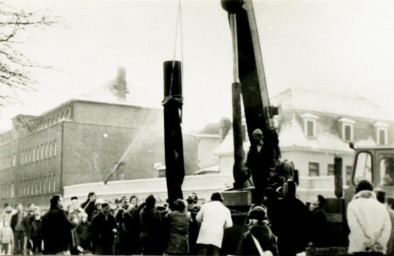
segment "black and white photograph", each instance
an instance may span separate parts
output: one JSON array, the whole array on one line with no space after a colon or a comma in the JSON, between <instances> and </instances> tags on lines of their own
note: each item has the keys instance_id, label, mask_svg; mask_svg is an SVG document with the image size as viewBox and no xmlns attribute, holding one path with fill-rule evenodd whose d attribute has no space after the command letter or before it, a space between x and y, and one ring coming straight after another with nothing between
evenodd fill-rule
<instances>
[{"instance_id":1,"label":"black and white photograph","mask_svg":"<svg viewBox=\"0 0 394 256\"><path fill-rule=\"evenodd\" d=\"M394 256L394 0L0 0L0 255L249 255L272 256Z\"/></svg>"}]
</instances>

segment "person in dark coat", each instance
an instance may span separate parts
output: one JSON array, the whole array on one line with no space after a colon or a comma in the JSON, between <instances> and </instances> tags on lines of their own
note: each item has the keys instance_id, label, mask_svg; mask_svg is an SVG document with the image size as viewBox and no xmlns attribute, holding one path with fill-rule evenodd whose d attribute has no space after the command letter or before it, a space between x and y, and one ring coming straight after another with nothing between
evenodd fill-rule
<instances>
[{"instance_id":1,"label":"person in dark coat","mask_svg":"<svg viewBox=\"0 0 394 256\"><path fill-rule=\"evenodd\" d=\"M42 233L44 244L44 254L56 254L60 253L69 254L70 249L72 240L71 239L71 231L76 225L76 223L71 222L68 218L63 208L63 199L61 195L56 194L51 197L50 202L50 208L48 212L42 217Z\"/></svg>"},{"instance_id":2,"label":"person in dark coat","mask_svg":"<svg viewBox=\"0 0 394 256\"><path fill-rule=\"evenodd\" d=\"M13 232L14 236L14 251L13 249L14 254L24 254L25 237L27 228L25 225L24 218L23 208L22 204L18 204L16 210L17 208L17 213L16 213L11 217L10 226Z\"/></svg>"},{"instance_id":3,"label":"person in dark coat","mask_svg":"<svg viewBox=\"0 0 394 256\"><path fill-rule=\"evenodd\" d=\"M316 247L326 247L328 239L327 237L328 229L328 224L326 218L326 214L324 208L326 203L326 199L322 195L318 195L317 200L311 203L310 207L311 215L310 213L309 223L310 231L309 235L311 244L309 245Z\"/></svg>"},{"instance_id":4,"label":"person in dark coat","mask_svg":"<svg viewBox=\"0 0 394 256\"><path fill-rule=\"evenodd\" d=\"M131 245L132 237L132 232L131 230L133 226L133 222L132 217L124 208L120 208L115 218L119 229L119 231L117 234L117 244L116 246L119 254L124 255L128 254L132 254L132 243Z\"/></svg>"},{"instance_id":5,"label":"person in dark coat","mask_svg":"<svg viewBox=\"0 0 394 256\"><path fill-rule=\"evenodd\" d=\"M197 253L197 246L196 242L198 237L199 230L199 226L196 220L196 216L199 211L201 207L197 205L198 201L198 197L196 193L192 193L188 196L187 201L188 204L187 209L190 212L192 220L189 226L189 242L190 254L192 255L196 255Z\"/></svg>"},{"instance_id":6,"label":"person in dark coat","mask_svg":"<svg viewBox=\"0 0 394 256\"><path fill-rule=\"evenodd\" d=\"M271 208L275 213L270 216L270 220L272 225L272 231L278 238L278 247L280 256L293 256L305 250L308 243L308 235L304 230L308 229L308 223L309 211L302 201L296 198L296 183L293 181L287 181L283 187L283 199L279 199L272 204Z\"/></svg>"},{"instance_id":7,"label":"person in dark coat","mask_svg":"<svg viewBox=\"0 0 394 256\"><path fill-rule=\"evenodd\" d=\"M92 247L90 231L90 223L88 220L88 216L85 212L81 214L81 219L75 231L76 231L77 238L78 244L77 249L81 252L85 254L89 254L92 253Z\"/></svg>"},{"instance_id":8,"label":"person in dark coat","mask_svg":"<svg viewBox=\"0 0 394 256\"><path fill-rule=\"evenodd\" d=\"M139 241L141 246L142 254L145 255L161 255L163 252L163 242L161 234L162 234L162 216L160 212L155 208L156 201L155 196L151 195L146 198L145 205L142 209L140 213L140 239Z\"/></svg>"},{"instance_id":9,"label":"person in dark coat","mask_svg":"<svg viewBox=\"0 0 394 256\"><path fill-rule=\"evenodd\" d=\"M88 214L88 221L91 222L92 220L94 209L95 211L96 196L94 192L89 192L87 200L81 204L81 208Z\"/></svg>"},{"instance_id":10,"label":"person in dark coat","mask_svg":"<svg viewBox=\"0 0 394 256\"><path fill-rule=\"evenodd\" d=\"M102 204L102 210L92 221L90 231L91 229L91 235L95 245L95 253L99 255L110 255L114 254L115 238L117 232L117 228L116 221L114 216L110 214L110 204L106 202Z\"/></svg>"},{"instance_id":11,"label":"person in dark coat","mask_svg":"<svg viewBox=\"0 0 394 256\"><path fill-rule=\"evenodd\" d=\"M264 137L262 131L259 129L255 129L253 132L253 140L250 147L249 152L247 156L246 166L251 172L252 177L255 188L254 195L254 203L261 204L263 200L263 190L267 187L270 174L270 168L275 166L275 162L272 151L267 143L264 143Z\"/></svg>"},{"instance_id":12,"label":"person in dark coat","mask_svg":"<svg viewBox=\"0 0 394 256\"><path fill-rule=\"evenodd\" d=\"M260 206L256 206L249 211L247 218L247 223L248 229L241 237L239 242L237 251L237 255L260 255L257 243L260 245L261 249L265 252L270 251L273 256L278 256L278 251L276 237L272 232L269 226L269 222L267 218L267 213L266 208Z\"/></svg>"},{"instance_id":13,"label":"person in dark coat","mask_svg":"<svg viewBox=\"0 0 394 256\"><path fill-rule=\"evenodd\" d=\"M189 254L189 225L192 220L191 217L190 212L186 211L186 205L184 201L180 199L176 199L173 204L173 210L168 212L165 216L165 220L164 220L167 225L168 229L168 243L166 247L165 252L169 254L180 254L184 255Z\"/></svg>"},{"instance_id":14,"label":"person in dark coat","mask_svg":"<svg viewBox=\"0 0 394 256\"><path fill-rule=\"evenodd\" d=\"M38 253L42 253L42 218L40 214L35 214L34 218L31 224L31 226L29 230L29 237L32 243L31 248L33 255L35 255Z\"/></svg>"}]
</instances>

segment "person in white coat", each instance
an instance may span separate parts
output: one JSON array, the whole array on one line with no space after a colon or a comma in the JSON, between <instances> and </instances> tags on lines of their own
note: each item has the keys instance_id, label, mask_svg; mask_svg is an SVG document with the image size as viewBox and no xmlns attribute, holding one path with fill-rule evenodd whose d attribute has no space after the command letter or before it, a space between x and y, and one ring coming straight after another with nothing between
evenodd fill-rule
<instances>
[{"instance_id":1,"label":"person in white coat","mask_svg":"<svg viewBox=\"0 0 394 256\"><path fill-rule=\"evenodd\" d=\"M230 211L227 207L223 205L223 198L220 192L216 192L211 195L211 201L204 204L202 206L196 217L197 222L201 223L201 225L197 239L198 255L218 255L221 247L225 228L230 228L233 224Z\"/></svg>"},{"instance_id":2,"label":"person in white coat","mask_svg":"<svg viewBox=\"0 0 394 256\"><path fill-rule=\"evenodd\" d=\"M391 229L391 223L389 215L384 205L378 202L374 193L373 192L373 186L368 180L361 180L356 187L356 193L351 201L348 205L347 212L347 218L350 231L349 238L349 244L348 253L355 255L385 255L387 248L387 244L390 237Z\"/></svg>"}]
</instances>

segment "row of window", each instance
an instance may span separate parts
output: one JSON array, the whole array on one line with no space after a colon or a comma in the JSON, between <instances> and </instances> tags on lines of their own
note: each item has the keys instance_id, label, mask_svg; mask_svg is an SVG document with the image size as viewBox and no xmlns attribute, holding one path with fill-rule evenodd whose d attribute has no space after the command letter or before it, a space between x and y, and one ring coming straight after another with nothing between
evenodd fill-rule
<instances>
[{"instance_id":1,"label":"row of window","mask_svg":"<svg viewBox=\"0 0 394 256\"><path fill-rule=\"evenodd\" d=\"M56 157L57 153L57 144L56 140L46 143L42 144L36 147L31 148L22 150L20 156L20 164L22 165L38 161L49 159L53 157Z\"/></svg>"},{"instance_id":2,"label":"row of window","mask_svg":"<svg viewBox=\"0 0 394 256\"><path fill-rule=\"evenodd\" d=\"M5 155L7 156L2 156L0 159L0 170L6 169L16 165L16 155L14 152L13 154Z\"/></svg>"},{"instance_id":3,"label":"row of window","mask_svg":"<svg viewBox=\"0 0 394 256\"><path fill-rule=\"evenodd\" d=\"M309 176L320 176L320 164L315 162L309 162ZM353 169L352 166L347 166L346 165L345 170L346 173L344 174L346 179L346 184L349 185L350 183L352 172ZM334 164L328 164L327 167L327 175L329 176L333 176L334 174Z\"/></svg>"},{"instance_id":4,"label":"row of window","mask_svg":"<svg viewBox=\"0 0 394 256\"><path fill-rule=\"evenodd\" d=\"M347 142L354 141L354 121L346 119L341 119L342 127L341 136L342 140L347 141ZM387 145L388 143L388 129L384 124L378 125L375 125L376 137L376 141L378 145ZM316 130L316 118L308 117L310 118L304 118L304 133L307 137L311 138L315 138L317 133Z\"/></svg>"},{"instance_id":5,"label":"row of window","mask_svg":"<svg viewBox=\"0 0 394 256\"><path fill-rule=\"evenodd\" d=\"M26 196L37 195L56 192L56 174L48 174L48 175L30 178L16 181L17 182L7 183L1 184L1 198L19 197Z\"/></svg>"},{"instance_id":6,"label":"row of window","mask_svg":"<svg viewBox=\"0 0 394 256\"><path fill-rule=\"evenodd\" d=\"M56 157L57 153L57 144L56 140L45 143L38 146L27 149L22 150L20 154L20 164L22 165L30 163L48 159ZM8 168L15 167L17 162L17 157L16 153L15 153L2 157L4 158L0 158L0 170L6 169Z\"/></svg>"}]
</instances>

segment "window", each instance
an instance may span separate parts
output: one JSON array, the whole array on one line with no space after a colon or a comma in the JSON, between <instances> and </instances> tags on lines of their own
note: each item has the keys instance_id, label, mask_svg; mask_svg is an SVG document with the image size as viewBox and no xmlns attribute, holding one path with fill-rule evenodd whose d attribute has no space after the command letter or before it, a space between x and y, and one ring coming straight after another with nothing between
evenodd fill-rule
<instances>
[{"instance_id":1,"label":"window","mask_svg":"<svg viewBox=\"0 0 394 256\"><path fill-rule=\"evenodd\" d=\"M328 164L327 167L327 175L330 176L334 176L334 164Z\"/></svg>"},{"instance_id":2,"label":"window","mask_svg":"<svg viewBox=\"0 0 394 256\"><path fill-rule=\"evenodd\" d=\"M54 149L53 156L55 157L57 154L57 143L55 139L54 143L54 147L53 145Z\"/></svg>"},{"instance_id":3,"label":"window","mask_svg":"<svg viewBox=\"0 0 394 256\"><path fill-rule=\"evenodd\" d=\"M390 126L387 124L382 122L378 122L374 124L376 133L376 141L378 145L387 145L388 143L388 130Z\"/></svg>"},{"instance_id":4,"label":"window","mask_svg":"<svg viewBox=\"0 0 394 256\"><path fill-rule=\"evenodd\" d=\"M43 194L47 193L46 192L47 180L47 176L44 176L43 179Z\"/></svg>"},{"instance_id":5,"label":"window","mask_svg":"<svg viewBox=\"0 0 394 256\"><path fill-rule=\"evenodd\" d=\"M43 160L44 158L44 146L42 143L41 148L41 158L39 159Z\"/></svg>"},{"instance_id":6,"label":"window","mask_svg":"<svg viewBox=\"0 0 394 256\"><path fill-rule=\"evenodd\" d=\"M52 142L50 142L49 145L49 158L53 157L52 156Z\"/></svg>"},{"instance_id":7,"label":"window","mask_svg":"<svg viewBox=\"0 0 394 256\"><path fill-rule=\"evenodd\" d=\"M13 153L13 167L17 166L16 165L16 155L17 154Z\"/></svg>"},{"instance_id":8,"label":"window","mask_svg":"<svg viewBox=\"0 0 394 256\"><path fill-rule=\"evenodd\" d=\"M348 141L352 141L352 126L348 125L344 125L344 140Z\"/></svg>"},{"instance_id":9,"label":"window","mask_svg":"<svg viewBox=\"0 0 394 256\"><path fill-rule=\"evenodd\" d=\"M385 155L382 155L380 158L379 166L380 170L380 185L383 186L394 186L394 158L393 154L389 155L389 154Z\"/></svg>"},{"instance_id":10,"label":"window","mask_svg":"<svg viewBox=\"0 0 394 256\"><path fill-rule=\"evenodd\" d=\"M305 113L300 116L303 118L304 124L304 133L306 137L311 138L316 138L316 133L317 127L316 123L317 123L318 116L307 113Z\"/></svg>"},{"instance_id":11,"label":"window","mask_svg":"<svg viewBox=\"0 0 394 256\"><path fill-rule=\"evenodd\" d=\"M314 122L310 120L307 120L306 122L307 126L306 124L306 131L307 129L306 135L309 137L314 137Z\"/></svg>"},{"instance_id":12,"label":"window","mask_svg":"<svg viewBox=\"0 0 394 256\"><path fill-rule=\"evenodd\" d=\"M45 146L45 154L44 158L47 159L48 157L48 143L46 143Z\"/></svg>"},{"instance_id":13,"label":"window","mask_svg":"<svg viewBox=\"0 0 394 256\"><path fill-rule=\"evenodd\" d=\"M40 159L40 148L38 145L36 148L36 161L39 161Z\"/></svg>"},{"instance_id":14,"label":"window","mask_svg":"<svg viewBox=\"0 0 394 256\"><path fill-rule=\"evenodd\" d=\"M341 125L341 136L342 140L349 142L349 141L353 141L353 129L355 122L356 121L346 118L340 118L339 121Z\"/></svg>"},{"instance_id":15,"label":"window","mask_svg":"<svg viewBox=\"0 0 394 256\"><path fill-rule=\"evenodd\" d=\"M314 163L310 162L309 165L309 176L319 176L319 163Z\"/></svg>"},{"instance_id":16,"label":"window","mask_svg":"<svg viewBox=\"0 0 394 256\"><path fill-rule=\"evenodd\" d=\"M48 192L51 192L51 177L49 174L47 178L48 184Z\"/></svg>"},{"instance_id":17,"label":"window","mask_svg":"<svg viewBox=\"0 0 394 256\"><path fill-rule=\"evenodd\" d=\"M53 192L56 192L56 177L54 173L53 176Z\"/></svg>"},{"instance_id":18,"label":"window","mask_svg":"<svg viewBox=\"0 0 394 256\"><path fill-rule=\"evenodd\" d=\"M387 129L379 128L377 131L377 141L379 145L386 145L387 143Z\"/></svg>"},{"instance_id":19,"label":"window","mask_svg":"<svg viewBox=\"0 0 394 256\"><path fill-rule=\"evenodd\" d=\"M14 183L11 183L10 197L14 197Z\"/></svg>"},{"instance_id":20,"label":"window","mask_svg":"<svg viewBox=\"0 0 394 256\"><path fill-rule=\"evenodd\" d=\"M346 181L346 185L350 185L351 183L352 175L353 167L351 166L346 166L345 170L346 172L345 177Z\"/></svg>"},{"instance_id":21,"label":"window","mask_svg":"<svg viewBox=\"0 0 394 256\"><path fill-rule=\"evenodd\" d=\"M356 162L354 178L354 184L356 184L360 181L365 179L371 182L372 182L372 157L370 153L364 152L359 152L356 157Z\"/></svg>"}]
</instances>

